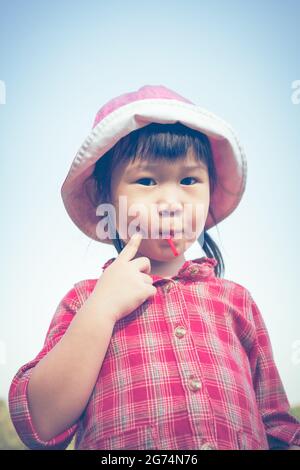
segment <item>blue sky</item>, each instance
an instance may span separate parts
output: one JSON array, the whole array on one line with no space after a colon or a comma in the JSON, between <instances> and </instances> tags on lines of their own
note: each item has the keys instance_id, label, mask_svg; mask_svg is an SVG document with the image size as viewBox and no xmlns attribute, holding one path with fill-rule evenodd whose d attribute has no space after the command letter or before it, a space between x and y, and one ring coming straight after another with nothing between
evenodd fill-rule
<instances>
[{"instance_id":1,"label":"blue sky","mask_svg":"<svg viewBox=\"0 0 300 470\"><path fill-rule=\"evenodd\" d=\"M296 1L176 1L54 1L28 1L0 1L0 78L6 89L5 104L0 98L1 212L2 216L1 245L2 280L1 285L2 312L0 319L0 397L6 398L11 380L19 367L35 357L42 347L49 324L59 302L72 285L82 279L99 277L103 263L116 254L115 248L89 241L69 219L60 196L60 189L75 153L90 130L97 110L109 99L147 84L165 85L227 120L236 130L245 149L248 161L248 180L244 197L235 212L210 232L222 250L226 268L225 277L247 287L260 308L268 328L276 362L291 404L300 403L300 304L298 296L299 234L300 105L292 102L292 83L300 78L299 31L300 3ZM202 255L200 248L194 244L185 255L188 260Z\"/></svg>"}]
</instances>

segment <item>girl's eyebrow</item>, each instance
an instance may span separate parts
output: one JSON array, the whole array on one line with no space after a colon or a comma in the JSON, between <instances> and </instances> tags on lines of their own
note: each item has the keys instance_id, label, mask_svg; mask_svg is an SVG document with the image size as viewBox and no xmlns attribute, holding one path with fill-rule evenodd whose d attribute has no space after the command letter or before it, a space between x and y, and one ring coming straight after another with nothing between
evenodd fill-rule
<instances>
[{"instance_id":1,"label":"girl's eyebrow","mask_svg":"<svg viewBox=\"0 0 300 470\"><path fill-rule=\"evenodd\" d=\"M128 173L129 172L136 170L145 170L149 168L150 169L155 168L153 169L158 168L158 163L143 163L145 164L141 164L133 166L128 169ZM199 161L199 163L198 164L190 165L186 165L181 167L181 170L186 170L190 171L195 169L199 169L203 168L206 169L206 167L204 163Z\"/></svg>"}]
</instances>

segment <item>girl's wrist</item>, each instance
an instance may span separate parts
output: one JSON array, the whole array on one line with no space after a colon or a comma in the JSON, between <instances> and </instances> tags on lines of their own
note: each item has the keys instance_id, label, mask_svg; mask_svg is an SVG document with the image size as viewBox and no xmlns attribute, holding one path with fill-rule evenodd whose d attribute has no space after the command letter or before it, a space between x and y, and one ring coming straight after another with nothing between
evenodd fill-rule
<instances>
[{"instance_id":1,"label":"girl's wrist","mask_svg":"<svg viewBox=\"0 0 300 470\"><path fill-rule=\"evenodd\" d=\"M105 298L101 296L97 295L95 291L93 291L88 298L84 304L89 311L95 316L115 324L118 313L118 310L114 305L111 299Z\"/></svg>"}]
</instances>

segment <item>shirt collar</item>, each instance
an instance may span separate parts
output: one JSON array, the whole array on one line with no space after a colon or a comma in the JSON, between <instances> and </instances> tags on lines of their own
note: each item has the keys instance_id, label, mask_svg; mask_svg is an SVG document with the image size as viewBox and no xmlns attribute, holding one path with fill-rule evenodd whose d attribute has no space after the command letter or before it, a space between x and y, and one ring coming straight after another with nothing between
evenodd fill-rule
<instances>
[{"instance_id":1,"label":"shirt collar","mask_svg":"<svg viewBox=\"0 0 300 470\"><path fill-rule=\"evenodd\" d=\"M175 275L171 277L164 277L157 275L151 275L154 282L159 281L165 279L183 279L193 281L198 280L202 280L216 277L214 269L218 263L215 258L202 257L191 260L186 260L184 263ZM117 258L115 257L108 260L102 267L103 271Z\"/></svg>"}]
</instances>

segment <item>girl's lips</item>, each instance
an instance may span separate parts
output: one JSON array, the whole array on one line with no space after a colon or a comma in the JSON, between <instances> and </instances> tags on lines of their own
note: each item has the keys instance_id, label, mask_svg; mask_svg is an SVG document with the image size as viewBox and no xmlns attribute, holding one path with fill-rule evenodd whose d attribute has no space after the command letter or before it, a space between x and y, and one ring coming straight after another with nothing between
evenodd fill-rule
<instances>
[{"instance_id":1,"label":"girl's lips","mask_svg":"<svg viewBox=\"0 0 300 470\"><path fill-rule=\"evenodd\" d=\"M174 237L174 236L182 233L182 230L175 230L171 229L173 230L159 231L159 235L162 235L164 237Z\"/></svg>"}]
</instances>

